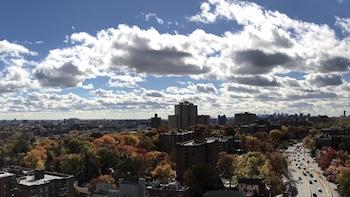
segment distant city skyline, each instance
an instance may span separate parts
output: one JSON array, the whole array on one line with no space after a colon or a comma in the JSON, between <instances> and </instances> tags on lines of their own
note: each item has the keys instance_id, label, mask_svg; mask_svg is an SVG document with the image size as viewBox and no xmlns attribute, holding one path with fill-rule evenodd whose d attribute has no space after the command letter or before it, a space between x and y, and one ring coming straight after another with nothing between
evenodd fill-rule
<instances>
[{"instance_id":1,"label":"distant city skyline","mask_svg":"<svg viewBox=\"0 0 350 197\"><path fill-rule=\"evenodd\" d=\"M16 0L0 2L0 119L64 119L71 118L94 119L148 119L156 113L163 119L167 119L168 115L173 113L175 104L187 100L198 106L198 114L207 114L214 118L223 114L232 118L235 113L250 112L258 114L279 112L317 115L342 116L344 111L350 111L350 16L349 12L350 4L348 0L311 1L291 0L282 1L274 0L247 1L237 0L169 1L157 0L150 2L131 1L125 2L108 0L103 2L78 0L73 2L68 0L49 2L42 0L27 2Z\"/></svg>"}]
</instances>

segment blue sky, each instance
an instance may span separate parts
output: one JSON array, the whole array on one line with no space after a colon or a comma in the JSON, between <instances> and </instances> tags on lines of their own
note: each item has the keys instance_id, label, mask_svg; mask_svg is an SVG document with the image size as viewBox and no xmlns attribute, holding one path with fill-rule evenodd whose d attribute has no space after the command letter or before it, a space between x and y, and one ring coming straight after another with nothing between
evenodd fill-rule
<instances>
[{"instance_id":1,"label":"blue sky","mask_svg":"<svg viewBox=\"0 0 350 197\"><path fill-rule=\"evenodd\" d=\"M175 103L185 100L190 100L199 105L199 112L213 116L224 114L231 116L237 112L249 111L257 113L266 112L270 113L279 112L339 115L345 110L349 110L350 80L349 68L350 36L350 3L346 0L310 0L306 1L296 0L281 1L277 0L246 1L240 0L176 1L164 0L142 1L98 1L76 0L47 1L43 0L31 1L0 1L0 73L2 77L0 84L0 95L1 103L0 118L46 119L75 117L88 118L147 118L156 112L165 118L172 112Z\"/></svg>"}]
</instances>

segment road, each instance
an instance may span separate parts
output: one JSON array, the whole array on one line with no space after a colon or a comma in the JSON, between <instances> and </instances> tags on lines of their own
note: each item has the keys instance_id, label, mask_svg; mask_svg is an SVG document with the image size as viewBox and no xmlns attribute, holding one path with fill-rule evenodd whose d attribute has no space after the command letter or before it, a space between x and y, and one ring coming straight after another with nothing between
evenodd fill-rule
<instances>
[{"instance_id":1,"label":"road","mask_svg":"<svg viewBox=\"0 0 350 197\"><path fill-rule=\"evenodd\" d=\"M290 182L297 190L297 196L304 197L309 197L315 195L318 197L337 197L339 196L336 190L336 185L326 180L326 179L322 174L320 169L317 164L310 156L310 155L306 149L302 147L300 143L289 147L284 153L288 156L289 164L288 171L289 169Z\"/></svg>"}]
</instances>

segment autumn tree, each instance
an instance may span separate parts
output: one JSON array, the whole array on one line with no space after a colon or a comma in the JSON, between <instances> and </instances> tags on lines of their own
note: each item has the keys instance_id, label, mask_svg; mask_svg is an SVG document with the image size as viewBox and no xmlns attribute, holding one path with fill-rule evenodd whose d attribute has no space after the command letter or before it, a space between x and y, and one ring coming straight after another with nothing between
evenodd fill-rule
<instances>
[{"instance_id":1,"label":"autumn tree","mask_svg":"<svg viewBox=\"0 0 350 197\"><path fill-rule=\"evenodd\" d=\"M269 134L272 139L275 143L280 143L282 141L283 137L283 135L281 131L276 129L272 130L271 130Z\"/></svg>"},{"instance_id":2,"label":"autumn tree","mask_svg":"<svg viewBox=\"0 0 350 197\"><path fill-rule=\"evenodd\" d=\"M303 145L306 147L310 149L313 149L315 147L315 143L312 137L310 136L306 136L302 141Z\"/></svg>"},{"instance_id":3,"label":"autumn tree","mask_svg":"<svg viewBox=\"0 0 350 197\"><path fill-rule=\"evenodd\" d=\"M96 184L99 183L106 183L111 184L112 188L116 189L117 188L116 185L116 180L110 175L101 175L98 177L93 179L89 182L90 184L89 192L90 190L91 192L95 190L96 188Z\"/></svg>"},{"instance_id":4,"label":"autumn tree","mask_svg":"<svg viewBox=\"0 0 350 197\"><path fill-rule=\"evenodd\" d=\"M238 177L244 177L253 178L260 177L260 167L264 164L266 159L264 155L262 153L258 152L247 152L249 153L240 156L239 160Z\"/></svg>"},{"instance_id":5,"label":"autumn tree","mask_svg":"<svg viewBox=\"0 0 350 197\"><path fill-rule=\"evenodd\" d=\"M47 157L46 151L44 147L40 146L38 146L28 152L24 158L24 162L27 167L33 168L44 169Z\"/></svg>"},{"instance_id":6,"label":"autumn tree","mask_svg":"<svg viewBox=\"0 0 350 197\"><path fill-rule=\"evenodd\" d=\"M266 160L264 164L261 168L261 173L263 177L265 182L271 189L274 195L275 196L282 193L284 190L284 186L282 178L283 178L282 174L276 171L272 164L272 161L268 159L269 160Z\"/></svg>"},{"instance_id":7,"label":"autumn tree","mask_svg":"<svg viewBox=\"0 0 350 197\"><path fill-rule=\"evenodd\" d=\"M324 170L328 168L332 161L337 155L336 151L332 148L330 147L324 147L319 153L316 158L316 160L321 169Z\"/></svg>"},{"instance_id":8,"label":"autumn tree","mask_svg":"<svg viewBox=\"0 0 350 197\"><path fill-rule=\"evenodd\" d=\"M221 152L219 156L219 159L217 164L217 168L220 176L224 178L229 179L230 189L231 187L233 176L237 175L237 164L238 160L236 156L231 154L227 154L226 152Z\"/></svg>"},{"instance_id":9,"label":"autumn tree","mask_svg":"<svg viewBox=\"0 0 350 197\"><path fill-rule=\"evenodd\" d=\"M282 153L277 152L273 152L269 154L267 154L267 156L270 161L270 163L272 167L278 174L283 175L287 177L288 175L288 164L285 158Z\"/></svg>"},{"instance_id":10,"label":"autumn tree","mask_svg":"<svg viewBox=\"0 0 350 197\"><path fill-rule=\"evenodd\" d=\"M170 179L174 177L175 177L175 172L172 168L171 164L166 162L161 162L160 164L156 166L156 167L151 173L152 177L153 177L160 180L161 182L165 183Z\"/></svg>"}]
</instances>

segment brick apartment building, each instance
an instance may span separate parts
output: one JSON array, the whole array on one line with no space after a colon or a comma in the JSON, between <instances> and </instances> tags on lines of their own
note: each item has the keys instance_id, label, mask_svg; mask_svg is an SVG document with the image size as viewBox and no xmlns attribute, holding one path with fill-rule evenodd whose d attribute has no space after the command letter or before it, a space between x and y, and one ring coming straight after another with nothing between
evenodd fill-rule
<instances>
[{"instance_id":1,"label":"brick apartment building","mask_svg":"<svg viewBox=\"0 0 350 197\"><path fill-rule=\"evenodd\" d=\"M180 132L176 131L178 132L173 132L161 133L159 136L159 140L160 150L169 154L173 152L175 149L177 143L192 140L194 137L194 132L192 131L186 131Z\"/></svg>"},{"instance_id":2,"label":"brick apartment building","mask_svg":"<svg viewBox=\"0 0 350 197\"><path fill-rule=\"evenodd\" d=\"M176 166L177 180L182 181L185 171L194 166L200 164L207 164L215 166L217 162L219 157L219 153L224 151L228 153L236 153L242 151L241 144L241 140L236 140L232 137L220 137L222 138L214 137L209 137L211 138L197 139L188 141L176 144Z\"/></svg>"},{"instance_id":3,"label":"brick apartment building","mask_svg":"<svg viewBox=\"0 0 350 197\"><path fill-rule=\"evenodd\" d=\"M0 172L0 197L11 197L16 196L16 186L15 188L16 182L16 178L15 174L7 172L1 171Z\"/></svg>"},{"instance_id":4,"label":"brick apartment building","mask_svg":"<svg viewBox=\"0 0 350 197\"><path fill-rule=\"evenodd\" d=\"M239 126L241 125L245 125L254 124L258 119L257 115L252 113L247 112L243 113L235 114L235 118L234 121L235 125Z\"/></svg>"},{"instance_id":5,"label":"brick apartment building","mask_svg":"<svg viewBox=\"0 0 350 197\"><path fill-rule=\"evenodd\" d=\"M74 183L75 179L73 175L64 174L39 170L22 169L21 167L12 167L0 172L0 197L22 197L26 196L55 197L71 197L75 196Z\"/></svg>"}]
</instances>

